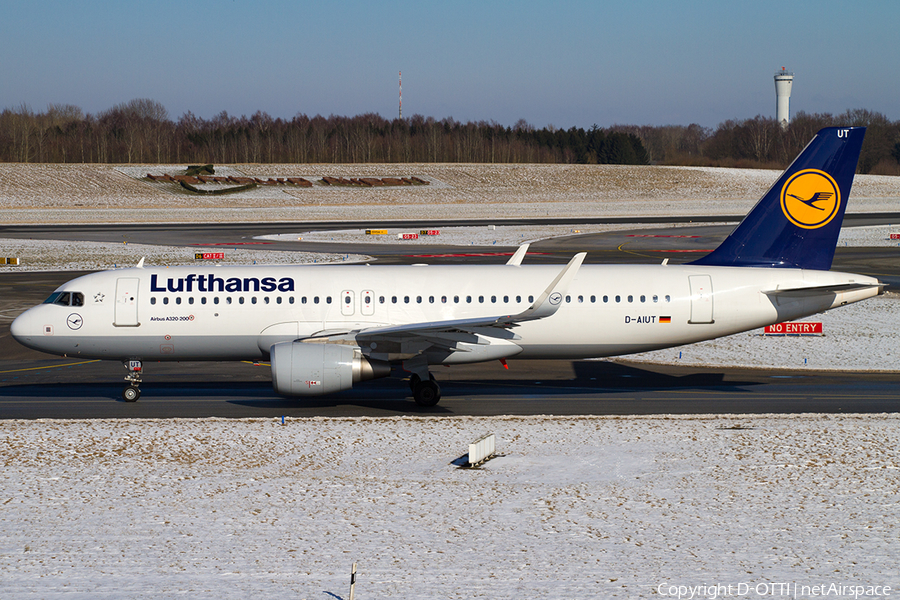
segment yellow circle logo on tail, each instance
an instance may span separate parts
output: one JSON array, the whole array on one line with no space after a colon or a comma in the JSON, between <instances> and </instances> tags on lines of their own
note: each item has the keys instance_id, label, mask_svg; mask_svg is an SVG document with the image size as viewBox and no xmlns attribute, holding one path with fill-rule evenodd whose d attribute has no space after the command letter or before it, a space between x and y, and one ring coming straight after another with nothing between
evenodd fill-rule
<instances>
[{"instance_id":1,"label":"yellow circle logo on tail","mask_svg":"<svg viewBox=\"0 0 900 600\"><path fill-rule=\"evenodd\" d=\"M815 169L809 169L800 171L791 176L784 185L781 192L781 208L788 220L799 227L806 229L816 229L828 224L838 212L841 202L841 194L838 186L832 177L823 171Z\"/></svg>"}]
</instances>

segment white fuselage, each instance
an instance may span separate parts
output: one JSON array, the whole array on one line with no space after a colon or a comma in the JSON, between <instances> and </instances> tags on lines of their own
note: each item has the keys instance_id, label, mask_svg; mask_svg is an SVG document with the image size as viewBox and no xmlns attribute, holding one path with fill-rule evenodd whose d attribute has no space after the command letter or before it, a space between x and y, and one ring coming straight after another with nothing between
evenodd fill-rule
<instances>
[{"instance_id":1,"label":"white fuselage","mask_svg":"<svg viewBox=\"0 0 900 600\"><path fill-rule=\"evenodd\" d=\"M58 289L66 303L44 303L25 312L13 323L12 334L26 346L54 354L116 360L252 360L266 358L273 343L384 326L517 314L525 310L561 270L559 266L542 265L452 266L314 266L291 266L134 268L90 274L70 281ZM583 265L569 286L559 310L549 317L518 324L512 331L517 339L488 341L510 349L486 355L475 352L455 352L445 362L462 363L509 356L520 358L581 358L619 355L692 343L798 318L877 295L878 287L795 297L765 294L774 290L848 284L878 284L874 278L844 273L771 268L706 267L686 265ZM363 347L363 353L378 353L378 348Z\"/></svg>"}]
</instances>

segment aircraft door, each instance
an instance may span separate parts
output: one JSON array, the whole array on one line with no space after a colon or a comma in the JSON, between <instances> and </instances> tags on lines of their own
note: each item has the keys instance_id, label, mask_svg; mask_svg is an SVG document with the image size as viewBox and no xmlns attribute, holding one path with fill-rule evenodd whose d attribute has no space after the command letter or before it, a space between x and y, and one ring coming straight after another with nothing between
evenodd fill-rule
<instances>
[{"instance_id":1,"label":"aircraft door","mask_svg":"<svg viewBox=\"0 0 900 600\"><path fill-rule=\"evenodd\" d=\"M140 278L117 278L116 291L114 325L118 327L136 327L140 325L138 318L138 295Z\"/></svg>"},{"instance_id":2,"label":"aircraft door","mask_svg":"<svg viewBox=\"0 0 900 600\"><path fill-rule=\"evenodd\" d=\"M375 301L374 292L370 290L364 290L361 294L361 313L365 316L370 316L374 315L375 305Z\"/></svg>"},{"instance_id":3,"label":"aircraft door","mask_svg":"<svg viewBox=\"0 0 900 600\"><path fill-rule=\"evenodd\" d=\"M711 279L710 275L691 275L689 279L691 291L691 315L689 323L694 324L709 324L714 322L713 315L713 293Z\"/></svg>"},{"instance_id":4,"label":"aircraft door","mask_svg":"<svg viewBox=\"0 0 900 600\"><path fill-rule=\"evenodd\" d=\"M341 305L341 313L345 316L352 316L355 312L355 295L353 291L346 290L342 292Z\"/></svg>"}]
</instances>

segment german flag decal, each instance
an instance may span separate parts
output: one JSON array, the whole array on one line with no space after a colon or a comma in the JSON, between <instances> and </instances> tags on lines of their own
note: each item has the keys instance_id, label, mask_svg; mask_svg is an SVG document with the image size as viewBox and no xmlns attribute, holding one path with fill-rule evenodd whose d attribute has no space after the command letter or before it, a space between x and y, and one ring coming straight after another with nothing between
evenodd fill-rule
<instances>
[{"instance_id":1,"label":"german flag decal","mask_svg":"<svg viewBox=\"0 0 900 600\"><path fill-rule=\"evenodd\" d=\"M669 316L660 316L659 319L659 323L671 323L671 317Z\"/></svg>"}]
</instances>

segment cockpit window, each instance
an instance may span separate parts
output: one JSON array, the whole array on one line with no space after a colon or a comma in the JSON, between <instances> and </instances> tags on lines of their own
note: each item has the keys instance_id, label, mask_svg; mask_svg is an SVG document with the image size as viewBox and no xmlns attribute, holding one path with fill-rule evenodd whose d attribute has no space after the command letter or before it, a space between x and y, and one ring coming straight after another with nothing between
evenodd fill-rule
<instances>
[{"instance_id":1,"label":"cockpit window","mask_svg":"<svg viewBox=\"0 0 900 600\"><path fill-rule=\"evenodd\" d=\"M84 306L84 295L79 292L54 292L43 302L46 304L54 304L64 306Z\"/></svg>"}]
</instances>

